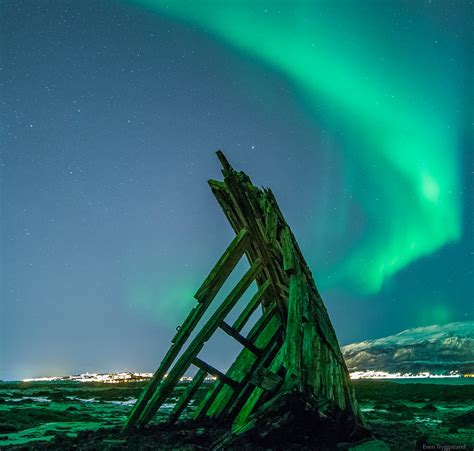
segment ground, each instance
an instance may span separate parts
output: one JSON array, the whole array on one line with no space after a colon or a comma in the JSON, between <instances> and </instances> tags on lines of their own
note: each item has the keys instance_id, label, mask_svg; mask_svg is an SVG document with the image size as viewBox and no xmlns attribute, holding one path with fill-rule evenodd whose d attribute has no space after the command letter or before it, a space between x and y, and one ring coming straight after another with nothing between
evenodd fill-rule
<instances>
[{"instance_id":1,"label":"ground","mask_svg":"<svg viewBox=\"0 0 474 451\"><path fill-rule=\"evenodd\" d=\"M35 449L120 449L206 449L215 438L224 433L224 429L216 429L209 433L204 424L198 427L184 423L173 429L164 430L158 425L143 433L125 438L120 436L120 430L135 400L143 388L143 383L134 383L110 385L86 383L55 382L37 383L0 383L0 448ZM393 450L440 449L439 445L452 445L451 449L474 449L474 384L452 385L417 383L402 384L384 381L356 381L354 383L360 405L374 436L385 443ZM182 384L156 418L161 419L173 405L173 400L186 385ZM193 402L188 413L192 413ZM197 396L202 396L203 390Z\"/></svg>"}]
</instances>

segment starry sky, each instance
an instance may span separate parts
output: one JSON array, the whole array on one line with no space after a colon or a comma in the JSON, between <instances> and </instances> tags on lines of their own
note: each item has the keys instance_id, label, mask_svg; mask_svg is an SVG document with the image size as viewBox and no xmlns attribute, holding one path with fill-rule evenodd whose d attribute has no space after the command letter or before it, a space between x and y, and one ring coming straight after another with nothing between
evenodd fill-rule
<instances>
[{"instance_id":1,"label":"starry sky","mask_svg":"<svg viewBox=\"0 0 474 451\"><path fill-rule=\"evenodd\" d=\"M214 151L221 147L235 168L247 171L256 185L271 187L299 242L324 299L341 344L388 335L410 327L473 319L474 295L472 49L472 0L313 1L197 1L125 0L5 0L0 3L0 84L1 88L0 195L0 380L82 372L130 370L154 371L167 348L176 327L194 304L193 294L234 235L205 181L222 176ZM208 353L212 364L224 370L230 363L227 342L218 340ZM234 277L246 269L243 261Z\"/></svg>"}]
</instances>

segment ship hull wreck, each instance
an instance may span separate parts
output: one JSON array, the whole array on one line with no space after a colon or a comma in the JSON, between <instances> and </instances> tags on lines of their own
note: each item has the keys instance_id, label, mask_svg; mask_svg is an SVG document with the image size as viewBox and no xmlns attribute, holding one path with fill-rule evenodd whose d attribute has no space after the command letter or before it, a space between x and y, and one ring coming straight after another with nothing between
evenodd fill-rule
<instances>
[{"instance_id":1,"label":"ship hull wreck","mask_svg":"<svg viewBox=\"0 0 474 451\"><path fill-rule=\"evenodd\" d=\"M249 445L269 447L313 446L317 444L330 447L341 442L353 442L369 435L355 396L333 327L310 270L271 190L255 187L247 175L232 168L221 151L217 155L222 165L223 181L210 180L209 185L236 235L195 294L196 304L178 330L162 362L132 410L124 428L126 432L141 430L147 426L158 410L167 400L182 377L195 367L197 372L166 419L166 424L173 428L209 374L216 378L195 410L191 421L211 427L215 425L225 425L224 431L211 446L218 449ZM218 329L240 342L242 349L226 372L222 372L201 358L199 354ZM248 260L248 270L202 325L202 323L218 293L243 257ZM230 325L227 318L251 284L258 288ZM261 313L246 335L242 331L256 311Z\"/></svg>"}]
</instances>

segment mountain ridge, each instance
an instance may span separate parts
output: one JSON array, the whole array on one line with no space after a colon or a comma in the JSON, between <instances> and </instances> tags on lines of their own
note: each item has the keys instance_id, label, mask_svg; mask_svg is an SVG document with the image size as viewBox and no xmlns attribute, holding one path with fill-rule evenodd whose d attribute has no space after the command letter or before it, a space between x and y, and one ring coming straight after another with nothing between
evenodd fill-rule
<instances>
[{"instance_id":1,"label":"mountain ridge","mask_svg":"<svg viewBox=\"0 0 474 451\"><path fill-rule=\"evenodd\" d=\"M372 371L381 371L391 373L398 373L415 374L423 372L439 375L448 375L453 372L461 374L474 374L474 321L466 321L462 322L454 322L442 325L435 325L411 328L389 336L371 340L366 340L341 347L349 372Z\"/></svg>"}]
</instances>

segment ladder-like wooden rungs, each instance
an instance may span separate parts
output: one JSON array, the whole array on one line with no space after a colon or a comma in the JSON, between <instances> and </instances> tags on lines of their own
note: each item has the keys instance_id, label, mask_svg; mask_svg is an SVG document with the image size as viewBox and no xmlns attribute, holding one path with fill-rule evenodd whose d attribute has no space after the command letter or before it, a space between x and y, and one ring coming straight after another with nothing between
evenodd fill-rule
<instances>
[{"instance_id":1,"label":"ladder-like wooden rungs","mask_svg":"<svg viewBox=\"0 0 474 451\"><path fill-rule=\"evenodd\" d=\"M237 389L241 386L238 382L230 378L223 373L219 370L205 362L197 357L193 357L192 364L196 366L203 371L207 373L212 375L226 384L230 386L235 389Z\"/></svg>"},{"instance_id":2,"label":"ladder-like wooden rungs","mask_svg":"<svg viewBox=\"0 0 474 451\"><path fill-rule=\"evenodd\" d=\"M261 354L262 350L256 346L250 341L248 340L235 329L228 324L224 321L222 321L219 326L223 331L236 340L246 348L248 349L254 354L258 356Z\"/></svg>"}]
</instances>

